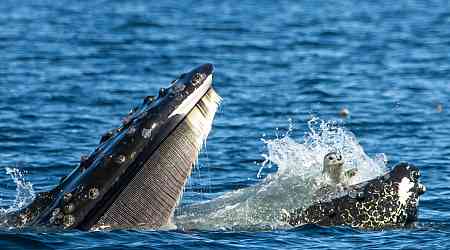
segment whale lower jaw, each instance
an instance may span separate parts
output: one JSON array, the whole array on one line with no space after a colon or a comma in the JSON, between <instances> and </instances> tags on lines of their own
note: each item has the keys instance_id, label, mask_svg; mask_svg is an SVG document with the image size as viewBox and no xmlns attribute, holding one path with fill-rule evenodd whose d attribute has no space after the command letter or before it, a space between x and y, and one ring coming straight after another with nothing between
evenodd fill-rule
<instances>
[{"instance_id":1,"label":"whale lower jaw","mask_svg":"<svg viewBox=\"0 0 450 250\"><path fill-rule=\"evenodd\" d=\"M200 151L210 131L214 116L218 108L221 98L211 87L207 92L170 135L165 140L152 155L119 196L104 213L96 224L89 228L95 229L136 227L159 228L169 225L175 209L180 200L184 186L191 172Z\"/></svg>"},{"instance_id":2,"label":"whale lower jaw","mask_svg":"<svg viewBox=\"0 0 450 250\"><path fill-rule=\"evenodd\" d=\"M412 165L401 163L394 167L392 171L382 176L372 180L351 186L340 196L331 200L319 201L308 207L303 209L298 209L287 214L285 219L291 226L299 226L307 224L315 224L325 226L330 226L347 225L358 228L375 229L381 229L393 227L403 227L408 225L417 220L417 209L419 201L419 196L425 192L425 187L419 181L420 174L418 169Z\"/></svg>"}]
</instances>

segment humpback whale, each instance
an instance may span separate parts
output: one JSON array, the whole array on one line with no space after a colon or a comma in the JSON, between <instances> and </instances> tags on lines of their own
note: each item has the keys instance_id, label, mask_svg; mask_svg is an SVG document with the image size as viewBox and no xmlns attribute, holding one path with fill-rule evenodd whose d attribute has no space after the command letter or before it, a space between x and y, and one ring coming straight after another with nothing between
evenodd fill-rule
<instances>
[{"instance_id":1,"label":"humpback whale","mask_svg":"<svg viewBox=\"0 0 450 250\"><path fill-rule=\"evenodd\" d=\"M19 227L37 227L41 226L68 229L90 230L100 228L116 228L143 227L156 229L170 224L174 210L180 199L186 181L190 174L199 152L210 131L213 119L221 99L212 86L214 68L212 64L204 64L180 76L170 84L169 88L161 88L157 97L147 96L141 105L135 108L124 118L121 126L106 133L102 136L98 147L88 157L82 157L79 165L54 188L47 192L39 193L29 205L17 211L5 215L0 220L4 225Z\"/></svg>"}]
</instances>

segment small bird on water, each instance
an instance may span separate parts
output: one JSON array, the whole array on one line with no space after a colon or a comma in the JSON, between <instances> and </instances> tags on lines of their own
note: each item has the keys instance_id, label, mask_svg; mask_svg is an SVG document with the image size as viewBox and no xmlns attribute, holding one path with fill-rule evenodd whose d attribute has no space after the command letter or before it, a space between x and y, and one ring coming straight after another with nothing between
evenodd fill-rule
<instances>
[{"instance_id":1,"label":"small bird on water","mask_svg":"<svg viewBox=\"0 0 450 250\"><path fill-rule=\"evenodd\" d=\"M443 107L442 103L438 103L436 107L436 111L439 113L441 113L443 111Z\"/></svg>"},{"instance_id":2,"label":"small bird on water","mask_svg":"<svg viewBox=\"0 0 450 250\"><path fill-rule=\"evenodd\" d=\"M348 118L348 117L350 114L350 112L348 108L344 107L339 111L339 116L340 114L341 118Z\"/></svg>"}]
</instances>

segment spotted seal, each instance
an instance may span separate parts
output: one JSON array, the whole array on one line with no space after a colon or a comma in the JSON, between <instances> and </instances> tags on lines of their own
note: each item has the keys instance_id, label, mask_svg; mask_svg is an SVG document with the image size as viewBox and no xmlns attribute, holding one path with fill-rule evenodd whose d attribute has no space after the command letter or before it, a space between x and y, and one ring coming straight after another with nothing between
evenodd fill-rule
<instances>
[{"instance_id":1,"label":"spotted seal","mask_svg":"<svg viewBox=\"0 0 450 250\"><path fill-rule=\"evenodd\" d=\"M344 185L348 184L351 177L355 176L357 172L356 168L351 169L344 172L344 160L341 154L333 151L325 155L323 162L323 169L322 174L326 177L330 178L333 185L337 185L339 184Z\"/></svg>"}]
</instances>

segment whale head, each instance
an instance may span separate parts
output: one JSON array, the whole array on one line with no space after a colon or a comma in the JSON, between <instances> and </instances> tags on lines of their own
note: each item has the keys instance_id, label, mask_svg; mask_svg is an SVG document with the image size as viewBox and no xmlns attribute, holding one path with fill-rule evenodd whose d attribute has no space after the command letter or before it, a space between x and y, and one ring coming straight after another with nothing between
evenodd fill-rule
<instances>
[{"instance_id":1,"label":"whale head","mask_svg":"<svg viewBox=\"0 0 450 250\"><path fill-rule=\"evenodd\" d=\"M51 191L42 193L27 207L7 217L18 226L52 225L58 227L88 230L95 228L116 228L137 227L158 228L168 225L176 206L180 199L185 184L197 159L200 150L210 131L214 117L221 99L212 87L214 68L212 64L204 64L179 76L166 88L161 88L157 96L147 96L141 105L133 109L122 121L121 126L106 133L102 136L98 147L88 156L82 158L80 164Z\"/></svg>"}]
</instances>

